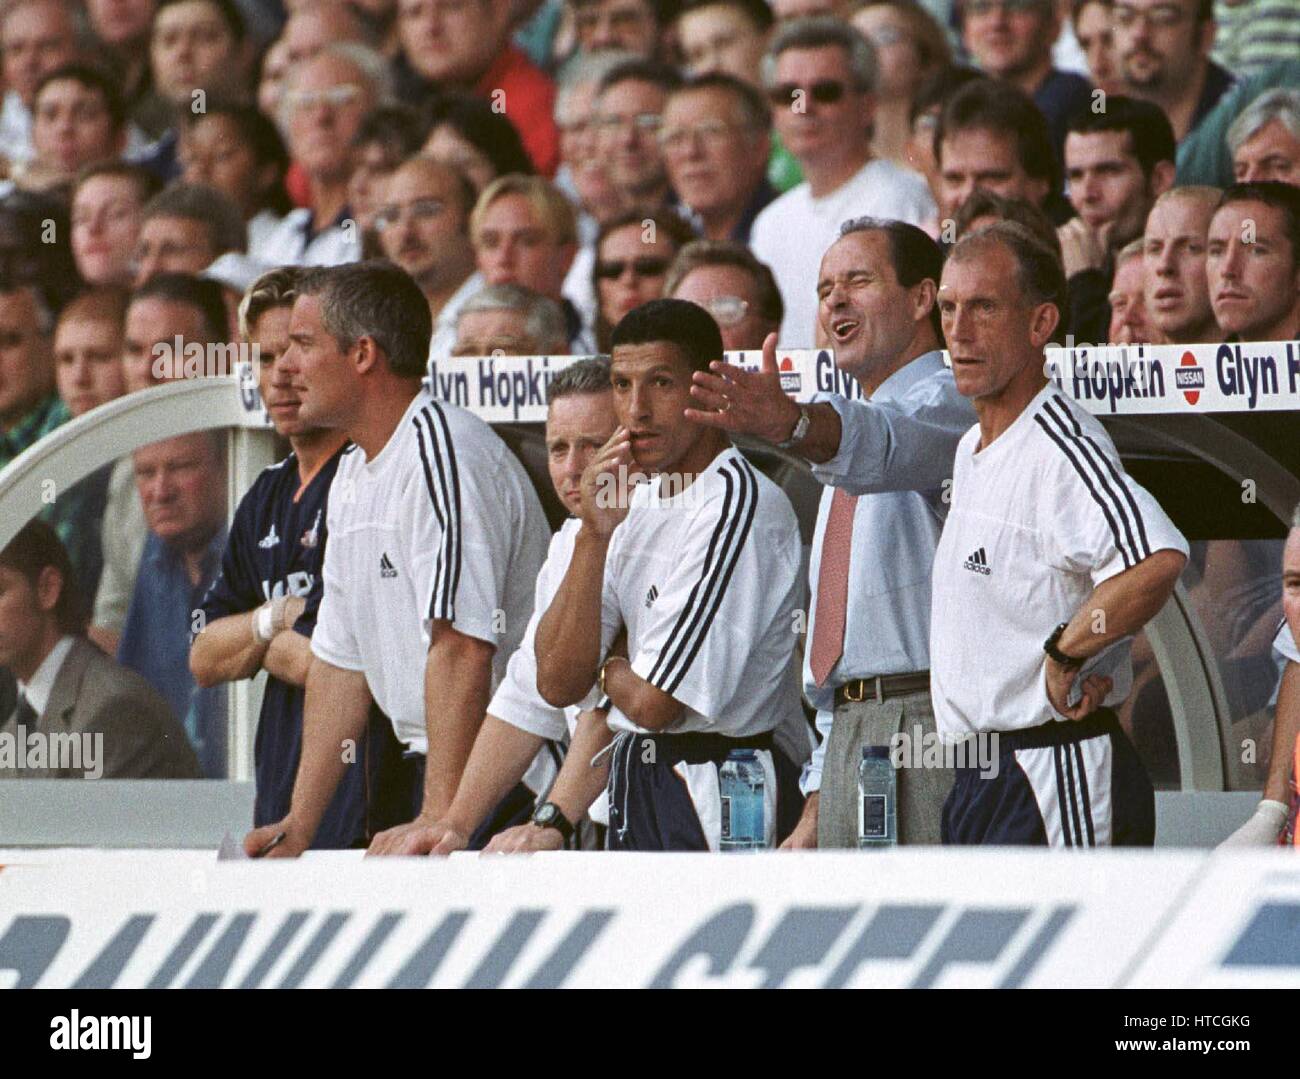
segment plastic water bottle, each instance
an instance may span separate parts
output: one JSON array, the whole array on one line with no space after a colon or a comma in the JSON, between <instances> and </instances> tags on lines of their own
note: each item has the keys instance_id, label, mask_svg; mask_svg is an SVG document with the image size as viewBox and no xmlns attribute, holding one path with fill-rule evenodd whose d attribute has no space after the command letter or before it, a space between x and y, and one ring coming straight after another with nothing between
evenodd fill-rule
<instances>
[{"instance_id":1,"label":"plastic water bottle","mask_svg":"<svg viewBox=\"0 0 1300 1079\"><path fill-rule=\"evenodd\" d=\"M732 750L720 769L721 819L720 850L724 852L758 850L766 848L766 838L764 796L766 779L764 770L754 749Z\"/></svg>"},{"instance_id":2,"label":"plastic water bottle","mask_svg":"<svg viewBox=\"0 0 1300 1079\"><path fill-rule=\"evenodd\" d=\"M879 849L897 846L896 811L897 777L886 746L863 746L859 775L859 849Z\"/></svg>"}]
</instances>

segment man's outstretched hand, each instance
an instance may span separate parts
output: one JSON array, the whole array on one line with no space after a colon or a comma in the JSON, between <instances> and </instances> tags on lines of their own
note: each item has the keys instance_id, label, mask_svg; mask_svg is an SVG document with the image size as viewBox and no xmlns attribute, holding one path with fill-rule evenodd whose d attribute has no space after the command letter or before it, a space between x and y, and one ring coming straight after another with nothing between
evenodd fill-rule
<instances>
[{"instance_id":1,"label":"man's outstretched hand","mask_svg":"<svg viewBox=\"0 0 1300 1079\"><path fill-rule=\"evenodd\" d=\"M753 372L718 361L711 363L709 372L694 372L690 394L702 407L685 409L687 420L733 433L748 435L774 443L789 439L800 417L800 408L782 389L776 358L776 333L770 333L764 342L760 371Z\"/></svg>"}]
</instances>

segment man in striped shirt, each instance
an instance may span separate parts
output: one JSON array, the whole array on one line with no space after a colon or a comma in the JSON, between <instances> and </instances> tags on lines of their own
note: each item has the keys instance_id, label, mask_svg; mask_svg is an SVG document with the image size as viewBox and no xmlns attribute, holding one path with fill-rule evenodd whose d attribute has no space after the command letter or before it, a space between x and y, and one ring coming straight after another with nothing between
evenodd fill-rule
<instances>
[{"instance_id":1,"label":"man in striped shirt","mask_svg":"<svg viewBox=\"0 0 1300 1079\"><path fill-rule=\"evenodd\" d=\"M554 708L577 704L597 681L607 702L613 741L600 766L610 771L609 848L631 850L718 850L725 831L719 767L735 752L751 751L763 775L763 830L757 843L773 847L778 836L778 781L793 795L785 807L798 809L797 775L773 749L773 730L800 713L793 661L802 545L794 512L783 492L742 458L724 433L686 419L693 373L722 358L721 334L711 315L688 301L665 298L635 308L614 328L610 376L619 427L583 474L579 530L567 572L536 629L537 689Z\"/></svg>"},{"instance_id":2,"label":"man in striped shirt","mask_svg":"<svg viewBox=\"0 0 1300 1079\"><path fill-rule=\"evenodd\" d=\"M1164 606L1186 561L1187 543L1151 495L1125 473L1114 445L1100 423L1057 391L1044 375L1043 348L1057 336L1067 286L1058 259L1020 225L1001 221L962 238L945 266L938 296L957 389L973 401L978 420L956 449L951 509L934 558L931 633L932 691L938 731L948 743L972 737L990 743L964 758L996 756L997 768L960 767L943 815L943 841L958 844L1028 844L1070 847L1153 844L1154 798L1150 781L1114 711L1132 687L1127 642Z\"/></svg>"},{"instance_id":3,"label":"man in striped shirt","mask_svg":"<svg viewBox=\"0 0 1300 1079\"><path fill-rule=\"evenodd\" d=\"M274 855L293 856L307 848L362 733L372 698L390 719L410 763L410 822L375 836L371 854L426 854L437 842L432 825L446 814L491 696L529 621L535 579L545 557L548 533L540 502L520 463L485 422L421 390L433 325L427 301L410 275L385 261L316 270L300 279L284 357L303 422L344 431L354 444L341 458L328 502L324 583L306 686L303 747L289 814L247 835L244 849L256 855L284 833ZM494 825L515 824L531 811L531 795L516 790Z\"/></svg>"}]
</instances>

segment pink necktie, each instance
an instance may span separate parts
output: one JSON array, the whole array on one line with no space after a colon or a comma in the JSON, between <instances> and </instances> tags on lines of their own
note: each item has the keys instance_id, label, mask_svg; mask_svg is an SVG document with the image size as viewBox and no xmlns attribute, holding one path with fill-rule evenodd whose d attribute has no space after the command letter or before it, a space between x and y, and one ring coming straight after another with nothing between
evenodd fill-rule
<instances>
[{"instance_id":1,"label":"pink necktie","mask_svg":"<svg viewBox=\"0 0 1300 1079\"><path fill-rule=\"evenodd\" d=\"M816 684L823 685L842 653L847 609L848 586L853 524L857 497L835 488L824 531L818 575L816 617L810 656L810 669Z\"/></svg>"}]
</instances>

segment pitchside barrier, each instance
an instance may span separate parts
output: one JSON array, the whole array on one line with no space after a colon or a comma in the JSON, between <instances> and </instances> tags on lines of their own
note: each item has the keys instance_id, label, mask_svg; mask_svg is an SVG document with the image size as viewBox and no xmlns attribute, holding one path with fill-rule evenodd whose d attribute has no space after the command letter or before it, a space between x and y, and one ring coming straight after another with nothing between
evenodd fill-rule
<instances>
[{"instance_id":1,"label":"pitchside barrier","mask_svg":"<svg viewBox=\"0 0 1300 1079\"><path fill-rule=\"evenodd\" d=\"M1300 987L1300 865L1289 853L1017 852L1005 849L701 856L619 854L616 874L607 856L588 854L362 860L350 853L311 854L296 862L220 862L210 853L110 851L0 852L0 988L424 987ZM1217 1028L1175 1033L1196 1038L1250 1036Z\"/></svg>"}]
</instances>

